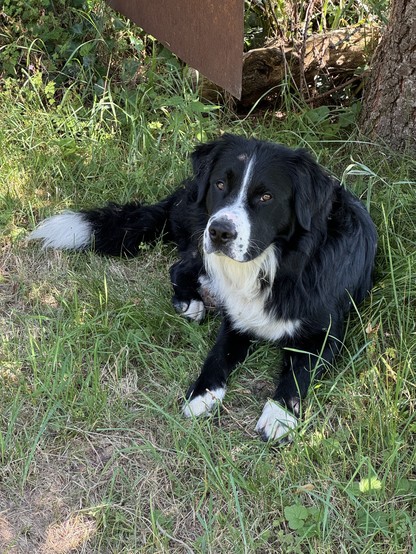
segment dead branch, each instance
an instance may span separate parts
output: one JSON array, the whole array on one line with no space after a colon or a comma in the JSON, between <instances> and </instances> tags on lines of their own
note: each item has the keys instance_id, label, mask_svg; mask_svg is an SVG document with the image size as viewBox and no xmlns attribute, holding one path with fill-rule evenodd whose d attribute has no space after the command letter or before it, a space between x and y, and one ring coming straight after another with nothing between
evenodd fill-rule
<instances>
[{"instance_id":1,"label":"dead branch","mask_svg":"<svg viewBox=\"0 0 416 554\"><path fill-rule=\"evenodd\" d=\"M313 93L320 95L319 91L315 91L316 78L320 76L342 77L345 81L350 80L357 69L364 66L371 58L380 37L380 32L378 26L366 25L335 30L310 36L307 40L296 46L286 49L278 45L270 45L266 47L250 50L244 55L242 96L240 104L244 107L251 106L264 95L270 92L274 96L278 96L279 90L288 81L298 89L299 83L305 83L313 99ZM212 101L216 101L219 95L224 93L207 80L203 80L200 86L201 96ZM339 91L339 78L336 87Z\"/></svg>"}]
</instances>

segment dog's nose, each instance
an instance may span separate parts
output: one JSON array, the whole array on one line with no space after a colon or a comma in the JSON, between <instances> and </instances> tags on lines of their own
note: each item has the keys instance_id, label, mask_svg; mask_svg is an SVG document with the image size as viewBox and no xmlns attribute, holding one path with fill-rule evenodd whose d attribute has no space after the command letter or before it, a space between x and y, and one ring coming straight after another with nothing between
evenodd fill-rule
<instances>
[{"instance_id":1,"label":"dog's nose","mask_svg":"<svg viewBox=\"0 0 416 554\"><path fill-rule=\"evenodd\" d=\"M213 220L208 229L209 235L212 242L218 246L223 245L233 240L237 237L237 233L235 227L233 223L227 220L223 219Z\"/></svg>"}]
</instances>

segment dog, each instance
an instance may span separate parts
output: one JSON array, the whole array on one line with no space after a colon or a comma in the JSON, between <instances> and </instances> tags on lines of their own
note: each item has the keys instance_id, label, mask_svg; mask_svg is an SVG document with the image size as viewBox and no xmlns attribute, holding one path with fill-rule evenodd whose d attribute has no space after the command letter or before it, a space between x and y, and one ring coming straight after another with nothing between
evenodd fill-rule
<instances>
[{"instance_id":1,"label":"dog","mask_svg":"<svg viewBox=\"0 0 416 554\"><path fill-rule=\"evenodd\" d=\"M153 243L161 237L176 244L179 258L170 270L174 309L186 318L199 322L203 320L208 307L214 304L223 316L215 344L207 356L199 376L186 393L183 411L186 418L208 414L223 401L229 374L245 359L255 341L269 341L284 348L282 368L274 396L267 400L255 429L264 440L291 441L301 415L301 404L313 379L318 379L342 346L346 317L352 306L360 303L371 290L377 235L374 224L362 203L323 168L303 149L291 149L280 144L226 134L216 140L197 146L191 156L193 175L168 197L153 205L131 203L124 205L110 204L103 208L57 214L43 221L28 238L41 240L45 248L82 250L91 249L106 255L136 256L143 243Z\"/></svg>"}]
</instances>

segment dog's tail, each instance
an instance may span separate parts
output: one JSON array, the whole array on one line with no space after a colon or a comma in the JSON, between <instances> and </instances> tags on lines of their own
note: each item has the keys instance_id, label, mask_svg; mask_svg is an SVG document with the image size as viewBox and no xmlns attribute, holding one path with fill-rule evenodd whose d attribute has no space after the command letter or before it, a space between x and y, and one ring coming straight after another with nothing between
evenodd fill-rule
<instances>
[{"instance_id":1,"label":"dog's tail","mask_svg":"<svg viewBox=\"0 0 416 554\"><path fill-rule=\"evenodd\" d=\"M169 239L169 215L170 209L175 199L175 195L173 195L153 205L142 205L138 203L131 203L123 205L115 204L109 204L105 207L77 212L68 211L50 217L41 222L29 236L29 240L41 240L44 248L79 250L91 249L102 254L118 256L133 256L137 254L143 244L154 242L160 236Z\"/></svg>"}]
</instances>

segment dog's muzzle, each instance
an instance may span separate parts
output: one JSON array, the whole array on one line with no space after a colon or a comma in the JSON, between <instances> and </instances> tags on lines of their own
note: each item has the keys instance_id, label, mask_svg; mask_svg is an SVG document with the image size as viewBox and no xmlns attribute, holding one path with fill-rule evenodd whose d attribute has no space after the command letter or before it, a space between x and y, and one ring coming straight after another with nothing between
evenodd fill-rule
<instances>
[{"instance_id":1,"label":"dog's muzzle","mask_svg":"<svg viewBox=\"0 0 416 554\"><path fill-rule=\"evenodd\" d=\"M237 232L235 226L232 222L224 218L215 220L208 226L208 232L210 240L212 244L216 249L220 249L224 246L228 245L229 243L237 238Z\"/></svg>"},{"instance_id":2,"label":"dog's muzzle","mask_svg":"<svg viewBox=\"0 0 416 554\"><path fill-rule=\"evenodd\" d=\"M230 218L225 216L217 217L213 216L209 221L205 230L204 237L204 249L207 254L215 253L219 254L223 254L237 261L245 261L246 251L247 249L235 223Z\"/></svg>"}]
</instances>

